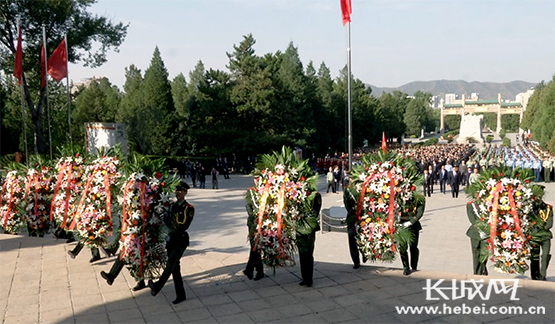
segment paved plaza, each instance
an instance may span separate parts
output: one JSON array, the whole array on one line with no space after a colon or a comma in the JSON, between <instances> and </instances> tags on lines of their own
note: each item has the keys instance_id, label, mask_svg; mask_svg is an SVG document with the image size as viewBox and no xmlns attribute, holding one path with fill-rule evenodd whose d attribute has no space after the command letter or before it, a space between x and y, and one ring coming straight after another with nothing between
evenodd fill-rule
<instances>
[{"instance_id":1,"label":"paved plaza","mask_svg":"<svg viewBox=\"0 0 555 324\"><path fill-rule=\"evenodd\" d=\"M490 277L473 276L470 242L465 233L469 225L465 212L466 197L461 194L458 199L438 193L439 187L427 201L420 238L420 254L419 271L403 277L400 262L365 264L358 270L353 269L348 250L346 233L336 232L318 233L316 240L314 282L313 288L299 286L300 268L266 269L267 278L257 281L248 280L242 273L248 257L246 214L244 203L245 188L252 186L252 178L245 175L232 175L230 180L220 180L220 189L190 189L187 199L197 210L190 231L191 243L180 262L188 300L177 305L171 305L175 292L171 279L156 298L151 296L148 289L133 293L134 280L125 269L110 287L99 274L109 270L115 258L106 258L89 264L90 254L86 249L74 260L66 252L75 246L49 236L38 238L0 234L0 317L3 323L258 323L266 322L285 323L478 323L482 322L517 323L555 323L555 264L548 270L548 281L531 281L528 275L503 275L489 268ZM424 287L439 280L486 279L485 285L493 278L520 279L515 301L503 293L492 293L490 300L463 298L455 300L428 300ZM545 314L469 314L465 309L498 307L497 309L520 305L526 312L532 307L545 307ZM319 188L323 196L323 208L338 210L343 206L342 194L325 193L324 176L320 177ZM440 314L398 314L396 307L437 306ZM547 184L546 202L555 205L555 184ZM456 307L461 307L464 314L456 314Z\"/></svg>"}]
</instances>

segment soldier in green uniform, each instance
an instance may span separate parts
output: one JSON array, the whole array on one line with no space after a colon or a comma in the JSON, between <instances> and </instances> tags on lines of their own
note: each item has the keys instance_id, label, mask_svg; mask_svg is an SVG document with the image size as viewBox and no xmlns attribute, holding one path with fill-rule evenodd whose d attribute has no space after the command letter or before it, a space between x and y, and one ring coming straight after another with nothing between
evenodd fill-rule
<instances>
[{"instance_id":1,"label":"soldier in green uniform","mask_svg":"<svg viewBox=\"0 0 555 324\"><path fill-rule=\"evenodd\" d=\"M554 166L552 160L550 160L548 156L544 156L544 160L542 165L544 169L544 180L547 184L548 183L550 182L551 172Z\"/></svg>"},{"instance_id":2,"label":"soldier in green uniform","mask_svg":"<svg viewBox=\"0 0 555 324\"><path fill-rule=\"evenodd\" d=\"M347 224L348 238L349 249L352 261L354 262L353 268L356 269L360 268L360 259L358 246L356 240L357 232L356 227L357 219L356 215L357 201L354 194L354 186L348 186L344 191L343 197L344 205L347 211L346 224ZM363 262L366 262L366 260L363 255Z\"/></svg>"},{"instance_id":3,"label":"soldier in green uniform","mask_svg":"<svg viewBox=\"0 0 555 324\"><path fill-rule=\"evenodd\" d=\"M532 222L530 223L532 235L530 243L532 248L531 251L531 278L534 280L546 280L547 267L551 258L550 252L551 244L551 240L553 236L551 229L553 225L553 207L542 201L536 204L535 215Z\"/></svg>"},{"instance_id":4,"label":"soldier in green uniform","mask_svg":"<svg viewBox=\"0 0 555 324\"><path fill-rule=\"evenodd\" d=\"M403 272L404 275L409 275L411 270L416 272L419 258L418 240L419 242L419 232L423 229L419 220L422 218L425 208L425 199L418 199L415 206L409 208L409 212L402 213L400 217L400 223L407 228L412 233L412 237L407 244L399 244L399 252L403 266L404 271ZM410 250L410 268L409 265L409 256L406 249Z\"/></svg>"},{"instance_id":5,"label":"soldier in green uniform","mask_svg":"<svg viewBox=\"0 0 555 324\"><path fill-rule=\"evenodd\" d=\"M180 270L180 259L186 249L189 245L189 236L187 231L194 217L194 207L186 202L185 197L188 191L189 187L184 181L181 181L176 188L176 195L177 201L171 205L169 213L163 220L168 228L169 234L169 239L166 246L168 257L168 262L161 276L157 282L148 281L152 296L156 296L163 287L171 275L174 282L176 293L176 299L171 303L176 304L186 300L186 294Z\"/></svg>"},{"instance_id":6,"label":"soldier in green uniform","mask_svg":"<svg viewBox=\"0 0 555 324\"><path fill-rule=\"evenodd\" d=\"M297 245L299 252L299 258L302 280L299 284L304 286L311 287L313 283L313 266L314 260L313 255L316 232L320 229L318 218L322 203L322 198L319 192L315 192L310 196L308 198L308 210L303 210L297 222Z\"/></svg>"},{"instance_id":7,"label":"soldier in green uniform","mask_svg":"<svg viewBox=\"0 0 555 324\"><path fill-rule=\"evenodd\" d=\"M487 258L487 234L480 230L476 225L479 218L477 207L474 202L469 202L466 207L467 216L471 224L471 225L465 234L470 237L473 260L473 273L476 275L488 275L487 266L486 268Z\"/></svg>"},{"instance_id":8,"label":"soldier in green uniform","mask_svg":"<svg viewBox=\"0 0 555 324\"><path fill-rule=\"evenodd\" d=\"M253 279L253 272L256 268L257 273L254 279L256 281L264 278L264 269L260 254L259 253L255 246L256 235L257 231L257 216L255 212L254 202L252 197L251 190L247 190L246 197L246 207L248 216L247 220L247 224L249 231L250 250L249 259L246 268L243 272L249 279Z\"/></svg>"}]
</instances>

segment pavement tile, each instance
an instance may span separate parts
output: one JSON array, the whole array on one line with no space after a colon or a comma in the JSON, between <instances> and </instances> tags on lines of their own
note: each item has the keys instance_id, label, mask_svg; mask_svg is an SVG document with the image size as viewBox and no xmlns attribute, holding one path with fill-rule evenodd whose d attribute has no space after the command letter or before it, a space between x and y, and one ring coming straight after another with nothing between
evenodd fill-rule
<instances>
[{"instance_id":1,"label":"pavement tile","mask_svg":"<svg viewBox=\"0 0 555 324\"><path fill-rule=\"evenodd\" d=\"M82 316L76 316L74 317L75 321L75 324L79 324L84 323L82 324L99 323L107 323L109 322L107 314L102 312L98 312L95 314L90 314Z\"/></svg>"},{"instance_id":2,"label":"pavement tile","mask_svg":"<svg viewBox=\"0 0 555 324\"><path fill-rule=\"evenodd\" d=\"M64 309L73 309L73 306L70 299L69 298L65 298L63 299L59 299L41 300L40 306L40 310L43 311L50 311Z\"/></svg>"},{"instance_id":3,"label":"pavement tile","mask_svg":"<svg viewBox=\"0 0 555 324\"><path fill-rule=\"evenodd\" d=\"M207 307L211 314L215 317L221 317L223 316L237 314L242 312L241 308L236 304L234 303L227 303L229 304L216 305Z\"/></svg>"},{"instance_id":4,"label":"pavement tile","mask_svg":"<svg viewBox=\"0 0 555 324\"><path fill-rule=\"evenodd\" d=\"M39 318L38 313L34 313L36 314L23 314L10 316L6 316L4 319L4 323L8 324L22 324L35 323L39 322Z\"/></svg>"},{"instance_id":5,"label":"pavement tile","mask_svg":"<svg viewBox=\"0 0 555 324\"><path fill-rule=\"evenodd\" d=\"M220 295L215 295L203 297L199 297L200 301L206 306L210 306L226 304L234 301L231 298L224 294Z\"/></svg>"},{"instance_id":6,"label":"pavement tile","mask_svg":"<svg viewBox=\"0 0 555 324\"><path fill-rule=\"evenodd\" d=\"M313 311L302 303L297 303L299 304L295 304L277 307L274 309L277 309L283 316L288 317L300 316L303 315L313 313Z\"/></svg>"},{"instance_id":7,"label":"pavement tile","mask_svg":"<svg viewBox=\"0 0 555 324\"><path fill-rule=\"evenodd\" d=\"M115 311L108 310L107 314L111 323L116 322L121 322L122 320L129 319L142 319L143 317L142 313L141 312L138 308L132 308L134 309L114 310Z\"/></svg>"},{"instance_id":8,"label":"pavement tile","mask_svg":"<svg viewBox=\"0 0 555 324\"><path fill-rule=\"evenodd\" d=\"M267 309L271 307L271 305L266 301L262 298L258 298L260 299L254 299L245 301L237 302L237 304L243 311L248 312L259 310Z\"/></svg>"},{"instance_id":9,"label":"pavement tile","mask_svg":"<svg viewBox=\"0 0 555 324\"><path fill-rule=\"evenodd\" d=\"M323 295L320 291L313 289L305 291L294 293L293 296L301 302L303 303L305 302L321 300L326 298L324 294Z\"/></svg>"},{"instance_id":10,"label":"pavement tile","mask_svg":"<svg viewBox=\"0 0 555 324\"><path fill-rule=\"evenodd\" d=\"M265 297L263 298L273 307L285 306L287 305L298 304L299 302L296 298L289 294L283 294L285 295L280 295Z\"/></svg>"},{"instance_id":11,"label":"pavement tile","mask_svg":"<svg viewBox=\"0 0 555 324\"><path fill-rule=\"evenodd\" d=\"M206 308L202 307L204 308L189 309L191 310L182 311L178 311L177 314L183 323L193 322L210 318L212 317L210 311Z\"/></svg>"},{"instance_id":12,"label":"pavement tile","mask_svg":"<svg viewBox=\"0 0 555 324\"><path fill-rule=\"evenodd\" d=\"M254 291L250 289L246 289L242 291L230 292L227 294L233 301L237 302L254 299L261 298L261 296Z\"/></svg>"},{"instance_id":13,"label":"pavement tile","mask_svg":"<svg viewBox=\"0 0 555 324\"><path fill-rule=\"evenodd\" d=\"M330 299L324 299L320 300L308 302L305 302L304 305L308 307L313 311L317 313L330 310L341 308L343 308L343 307L334 302Z\"/></svg>"},{"instance_id":14,"label":"pavement tile","mask_svg":"<svg viewBox=\"0 0 555 324\"><path fill-rule=\"evenodd\" d=\"M321 312L319 312L318 315L325 319L327 322L332 323L338 323L346 321L358 319L358 317L352 313L345 309L334 309L336 310L332 310Z\"/></svg>"},{"instance_id":15,"label":"pavement tile","mask_svg":"<svg viewBox=\"0 0 555 324\"><path fill-rule=\"evenodd\" d=\"M210 317L208 318L196 321L190 322L192 324L216 324L220 323L214 317Z\"/></svg>"},{"instance_id":16,"label":"pavement tile","mask_svg":"<svg viewBox=\"0 0 555 324\"><path fill-rule=\"evenodd\" d=\"M18 302L17 304L10 304L11 300L8 303L6 314L7 317L21 315L31 315L29 314L35 315L38 319L39 310L39 306L38 302L25 304L23 303Z\"/></svg>"},{"instance_id":17,"label":"pavement tile","mask_svg":"<svg viewBox=\"0 0 555 324\"><path fill-rule=\"evenodd\" d=\"M240 314L229 315L227 316L217 317L216 320L220 323L255 323L248 315L244 313L240 313Z\"/></svg>"},{"instance_id":18,"label":"pavement tile","mask_svg":"<svg viewBox=\"0 0 555 324\"><path fill-rule=\"evenodd\" d=\"M70 308L65 308L54 310L46 311L42 311L42 307L41 310L39 318L40 322L41 323L56 323L66 321L71 321L73 324L73 310Z\"/></svg>"},{"instance_id":19,"label":"pavement tile","mask_svg":"<svg viewBox=\"0 0 555 324\"><path fill-rule=\"evenodd\" d=\"M338 285L338 286L327 287L318 289L319 292L328 297L335 297L349 294L353 293L351 291L347 289L342 286Z\"/></svg>"},{"instance_id":20,"label":"pavement tile","mask_svg":"<svg viewBox=\"0 0 555 324\"><path fill-rule=\"evenodd\" d=\"M304 323L302 324L309 323L325 323L326 321L325 319L317 314L307 314L305 315L292 317L288 319L293 323Z\"/></svg>"},{"instance_id":21,"label":"pavement tile","mask_svg":"<svg viewBox=\"0 0 555 324\"><path fill-rule=\"evenodd\" d=\"M222 285L221 286L226 293L235 292L241 292L246 290L249 289L249 286L243 282L241 281L237 282L234 282Z\"/></svg>"},{"instance_id":22,"label":"pavement tile","mask_svg":"<svg viewBox=\"0 0 555 324\"><path fill-rule=\"evenodd\" d=\"M178 311L182 311L195 309L200 308L206 308L198 298L194 298L190 297L192 298L187 298L187 300L176 305L171 305L176 312Z\"/></svg>"},{"instance_id":23,"label":"pavement tile","mask_svg":"<svg viewBox=\"0 0 555 324\"><path fill-rule=\"evenodd\" d=\"M136 302L132 299L122 299L124 300L119 300L115 301L107 302L104 303L106 308L109 312L115 311L126 310L132 310L138 307Z\"/></svg>"},{"instance_id":24,"label":"pavement tile","mask_svg":"<svg viewBox=\"0 0 555 324\"><path fill-rule=\"evenodd\" d=\"M281 287L277 286L272 286L274 287L266 287L254 290L258 293L258 294L264 297L268 297L280 295L285 294L288 292Z\"/></svg>"},{"instance_id":25,"label":"pavement tile","mask_svg":"<svg viewBox=\"0 0 555 324\"><path fill-rule=\"evenodd\" d=\"M170 313L166 313L154 315L153 314L143 313L143 317L146 323L181 323L181 319L180 318L176 313L172 312Z\"/></svg>"},{"instance_id":26,"label":"pavement tile","mask_svg":"<svg viewBox=\"0 0 555 324\"><path fill-rule=\"evenodd\" d=\"M271 322L271 321L283 319L283 317L282 313L275 309L262 309L264 310L259 310L245 313L256 323L260 323Z\"/></svg>"}]
</instances>

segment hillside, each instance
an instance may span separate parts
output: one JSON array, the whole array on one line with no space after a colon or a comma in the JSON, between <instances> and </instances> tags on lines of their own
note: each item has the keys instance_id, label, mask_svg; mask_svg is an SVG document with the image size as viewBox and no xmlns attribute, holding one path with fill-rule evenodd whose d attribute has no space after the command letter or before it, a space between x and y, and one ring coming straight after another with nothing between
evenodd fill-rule
<instances>
[{"instance_id":1,"label":"hillside","mask_svg":"<svg viewBox=\"0 0 555 324\"><path fill-rule=\"evenodd\" d=\"M468 82L460 80L436 80L434 81L414 81L396 88L390 88L386 87L382 88L371 85L373 95L379 97L384 92L391 92L395 90L399 90L410 95L414 94L418 90L425 92L429 92L442 98L448 93L453 93L458 95L465 94L469 97L471 93L478 93L480 99L489 100L497 99L498 93L501 93L503 99L515 100L516 94L524 92L537 84L523 81L514 81L506 83L482 82L472 81L474 82Z\"/></svg>"}]
</instances>

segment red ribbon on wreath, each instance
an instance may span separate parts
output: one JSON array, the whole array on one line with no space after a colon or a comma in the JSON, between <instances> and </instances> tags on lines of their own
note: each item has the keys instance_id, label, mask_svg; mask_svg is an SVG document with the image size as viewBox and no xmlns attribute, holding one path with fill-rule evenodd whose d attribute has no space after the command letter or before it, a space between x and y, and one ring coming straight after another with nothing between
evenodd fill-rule
<instances>
[{"instance_id":1,"label":"red ribbon on wreath","mask_svg":"<svg viewBox=\"0 0 555 324\"><path fill-rule=\"evenodd\" d=\"M390 233L392 239L393 241L394 225L394 205L395 189L395 185L394 180L391 173L391 170L388 171L388 176L390 179L390 189L389 204L389 208L388 213L389 211L388 221ZM395 245L392 245L392 250L394 253L395 249Z\"/></svg>"},{"instance_id":2,"label":"red ribbon on wreath","mask_svg":"<svg viewBox=\"0 0 555 324\"><path fill-rule=\"evenodd\" d=\"M146 182L142 181L140 185L140 193L141 213L141 217L143 222L142 227L142 238L141 251L140 270L139 277L141 277L143 272L144 255L145 245L145 237L146 219L146 215L144 207L144 198L145 192Z\"/></svg>"},{"instance_id":3,"label":"red ribbon on wreath","mask_svg":"<svg viewBox=\"0 0 555 324\"><path fill-rule=\"evenodd\" d=\"M5 189L7 185L7 181L4 181L4 182L1 189L0 194L0 206L2 206L3 202L3 194Z\"/></svg>"},{"instance_id":4,"label":"red ribbon on wreath","mask_svg":"<svg viewBox=\"0 0 555 324\"><path fill-rule=\"evenodd\" d=\"M34 178L35 182L34 200L34 212L35 216L37 214L37 210L38 204L37 205L38 199L39 182L39 178L38 173L36 173Z\"/></svg>"},{"instance_id":5,"label":"red ribbon on wreath","mask_svg":"<svg viewBox=\"0 0 555 324\"><path fill-rule=\"evenodd\" d=\"M494 249L494 245L495 239L497 235L497 225L498 221L497 216L499 204L499 193L503 190L503 186L501 182L498 182L494 190L493 197L493 206L490 223L490 236L491 250L493 253Z\"/></svg>"},{"instance_id":6,"label":"red ribbon on wreath","mask_svg":"<svg viewBox=\"0 0 555 324\"><path fill-rule=\"evenodd\" d=\"M514 220L516 230L520 235L524 242L526 242L526 240L521 230L521 224L518 213L516 209L516 207L513 195L513 188L509 186L508 189L509 202L510 204L511 210L510 210Z\"/></svg>"},{"instance_id":7,"label":"red ribbon on wreath","mask_svg":"<svg viewBox=\"0 0 555 324\"><path fill-rule=\"evenodd\" d=\"M85 188L82 194L82 196L79 204L77 210L76 214L69 228L71 231L75 228L77 221L81 214L81 209L91 184L95 174L98 171L95 169L90 175Z\"/></svg>"},{"instance_id":8,"label":"red ribbon on wreath","mask_svg":"<svg viewBox=\"0 0 555 324\"><path fill-rule=\"evenodd\" d=\"M122 206L123 212L123 218L121 226L120 241L124 243L124 232L126 231L127 227L127 216L128 216L126 208L127 204L127 195L131 186L137 181L134 179L130 181L129 181L125 187L123 197L123 202ZM124 259L123 258L124 251L123 248L120 254L120 259Z\"/></svg>"},{"instance_id":9,"label":"red ribbon on wreath","mask_svg":"<svg viewBox=\"0 0 555 324\"><path fill-rule=\"evenodd\" d=\"M62 180L63 180L63 174L67 165L67 163L64 163L61 168L58 175L56 184L53 197L52 196L52 201L50 213L50 221L52 221L52 217L54 206L54 202L60 188ZM70 180L69 178L68 181Z\"/></svg>"},{"instance_id":10,"label":"red ribbon on wreath","mask_svg":"<svg viewBox=\"0 0 555 324\"><path fill-rule=\"evenodd\" d=\"M106 172L104 176L104 184L106 192L106 211L108 218L108 220L110 224L110 228L112 227L111 206L111 192L110 188L108 172Z\"/></svg>"},{"instance_id":11,"label":"red ribbon on wreath","mask_svg":"<svg viewBox=\"0 0 555 324\"><path fill-rule=\"evenodd\" d=\"M63 219L62 223L60 227L63 229L66 227L69 208L69 200L71 196L71 184L75 182L72 179L72 172L73 168L71 164L70 166L67 175L68 179L66 189L66 194L63 213ZM75 222L75 217L74 220Z\"/></svg>"},{"instance_id":12,"label":"red ribbon on wreath","mask_svg":"<svg viewBox=\"0 0 555 324\"><path fill-rule=\"evenodd\" d=\"M365 179L362 185L361 191L357 204L357 206L356 215L359 222L361 219L361 215L363 204L364 198L366 193L367 187L372 177L372 174L369 174Z\"/></svg>"},{"instance_id":13,"label":"red ribbon on wreath","mask_svg":"<svg viewBox=\"0 0 555 324\"><path fill-rule=\"evenodd\" d=\"M31 183L33 179L29 176L28 176L24 179L26 179L25 189L25 193L23 199L25 201L28 195L30 189Z\"/></svg>"},{"instance_id":14,"label":"red ribbon on wreath","mask_svg":"<svg viewBox=\"0 0 555 324\"><path fill-rule=\"evenodd\" d=\"M278 198L278 206L279 208L277 214L277 223L278 239L280 246L282 250L281 255L282 256L284 255L282 239L281 225L282 219L282 211L285 199L285 183L283 183L280 189L280 190Z\"/></svg>"},{"instance_id":15,"label":"red ribbon on wreath","mask_svg":"<svg viewBox=\"0 0 555 324\"><path fill-rule=\"evenodd\" d=\"M10 212L13 206L13 196L15 185L15 184L13 181L12 184L10 191L10 198L9 205L7 211L7 213L5 217L4 228L6 227L8 222L10 218Z\"/></svg>"},{"instance_id":16,"label":"red ribbon on wreath","mask_svg":"<svg viewBox=\"0 0 555 324\"><path fill-rule=\"evenodd\" d=\"M252 251L256 251L259 239L262 234L262 227L263 217L266 205L267 198L269 193L270 184L266 182L264 189L260 202L258 214L258 228L257 237L253 246Z\"/></svg>"}]
</instances>

